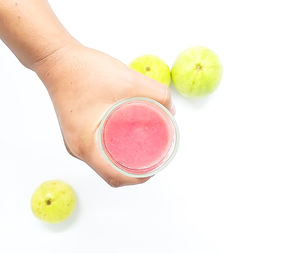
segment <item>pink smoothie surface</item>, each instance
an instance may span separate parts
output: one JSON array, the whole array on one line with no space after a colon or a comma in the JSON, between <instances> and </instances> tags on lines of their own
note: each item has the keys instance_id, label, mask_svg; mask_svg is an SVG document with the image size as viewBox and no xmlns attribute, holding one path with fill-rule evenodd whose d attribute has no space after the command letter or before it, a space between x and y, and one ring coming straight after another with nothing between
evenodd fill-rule
<instances>
[{"instance_id":1,"label":"pink smoothie surface","mask_svg":"<svg viewBox=\"0 0 300 253\"><path fill-rule=\"evenodd\" d=\"M130 170L150 168L155 169L163 160L167 155L173 140L174 131L172 123L168 115L159 106L147 101L132 101L122 105L113 111L106 120L104 125L102 137L104 146L111 159L116 163Z\"/></svg>"}]
</instances>

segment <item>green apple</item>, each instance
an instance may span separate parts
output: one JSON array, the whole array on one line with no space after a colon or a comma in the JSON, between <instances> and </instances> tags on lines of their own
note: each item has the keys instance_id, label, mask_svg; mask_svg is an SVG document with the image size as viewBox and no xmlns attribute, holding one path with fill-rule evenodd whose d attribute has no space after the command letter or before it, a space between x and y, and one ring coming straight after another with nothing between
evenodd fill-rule
<instances>
[{"instance_id":1,"label":"green apple","mask_svg":"<svg viewBox=\"0 0 300 253\"><path fill-rule=\"evenodd\" d=\"M190 97L200 96L207 95L214 91L217 87L221 79L222 73L222 67L219 59L217 55L211 50L205 47L194 47L184 51L180 53L172 67L171 75L174 85L178 92L185 96Z\"/></svg>"},{"instance_id":2,"label":"green apple","mask_svg":"<svg viewBox=\"0 0 300 253\"><path fill-rule=\"evenodd\" d=\"M68 218L72 213L75 207L76 203L76 196L71 186L64 182L59 180L51 180L43 183L36 189L32 196L31 201L31 205L32 211L36 217L44 221L51 223L57 223L62 221Z\"/></svg>"},{"instance_id":3,"label":"green apple","mask_svg":"<svg viewBox=\"0 0 300 253\"><path fill-rule=\"evenodd\" d=\"M162 60L158 57L153 55L144 55L137 58L131 62L129 66L133 69L147 76L168 86L170 85L171 79L170 70L167 64Z\"/></svg>"}]
</instances>

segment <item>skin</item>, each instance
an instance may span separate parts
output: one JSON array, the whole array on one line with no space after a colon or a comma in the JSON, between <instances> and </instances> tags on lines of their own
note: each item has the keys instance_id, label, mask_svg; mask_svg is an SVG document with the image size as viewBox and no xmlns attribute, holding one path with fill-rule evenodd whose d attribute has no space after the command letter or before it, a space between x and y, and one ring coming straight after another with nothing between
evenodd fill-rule
<instances>
[{"instance_id":1,"label":"skin","mask_svg":"<svg viewBox=\"0 0 300 253\"><path fill-rule=\"evenodd\" d=\"M175 111L172 107L170 92L167 86L145 76L131 69L116 59L102 52L86 47L81 44L68 33L59 21L51 9L47 1L43 0L0 0L0 37L16 56L23 65L36 73L44 84L48 91L53 103L61 129L66 148L70 154L86 163L91 167L110 185L114 187L137 184L146 182L149 178L133 178L125 176L115 170L105 161L100 152L97 141L97 130L106 110L115 103L121 99L138 96L153 98L172 111Z\"/></svg>"}]
</instances>

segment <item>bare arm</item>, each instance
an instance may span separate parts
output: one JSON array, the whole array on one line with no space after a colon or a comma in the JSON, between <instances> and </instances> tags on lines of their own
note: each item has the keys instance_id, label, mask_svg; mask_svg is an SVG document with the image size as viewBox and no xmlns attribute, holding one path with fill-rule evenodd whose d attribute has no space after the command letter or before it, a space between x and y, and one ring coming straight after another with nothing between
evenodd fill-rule
<instances>
[{"instance_id":1,"label":"bare arm","mask_svg":"<svg viewBox=\"0 0 300 253\"><path fill-rule=\"evenodd\" d=\"M0 0L0 37L4 42L18 58L22 64L28 68L32 68L33 64L45 58L66 45L70 43L74 43L76 42L61 24L51 9L47 1L45 0Z\"/></svg>"},{"instance_id":2,"label":"bare arm","mask_svg":"<svg viewBox=\"0 0 300 253\"><path fill-rule=\"evenodd\" d=\"M116 59L99 51L85 47L79 43L66 31L53 12L46 0L0 0L0 37L18 58L23 65L35 71L47 89L55 108L65 145L70 154L86 163L96 171L106 182L115 187L119 186L142 183L148 180L148 178L141 179L124 176L112 168L102 156L97 143L97 129L106 110L119 100L131 97L151 97L167 107L171 108L171 99L169 90L166 86L130 69L125 65Z\"/></svg>"}]
</instances>

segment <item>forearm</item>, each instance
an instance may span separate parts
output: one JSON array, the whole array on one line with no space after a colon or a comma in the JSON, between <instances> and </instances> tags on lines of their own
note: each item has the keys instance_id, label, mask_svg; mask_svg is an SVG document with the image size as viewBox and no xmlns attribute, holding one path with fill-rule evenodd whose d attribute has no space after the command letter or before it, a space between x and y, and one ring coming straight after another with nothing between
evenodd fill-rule
<instances>
[{"instance_id":1,"label":"forearm","mask_svg":"<svg viewBox=\"0 0 300 253\"><path fill-rule=\"evenodd\" d=\"M53 53L71 43L75 43L75 41L65 29L52 11L47 1L45 0L0 0L0 37L16 56L24 66L32 69L34 64L46 58Z\"/></svg>"}]
</instances>

